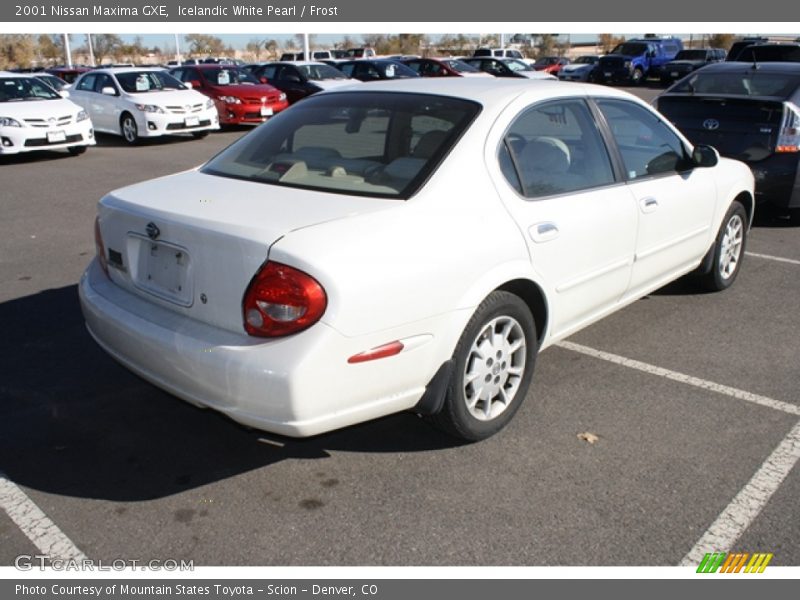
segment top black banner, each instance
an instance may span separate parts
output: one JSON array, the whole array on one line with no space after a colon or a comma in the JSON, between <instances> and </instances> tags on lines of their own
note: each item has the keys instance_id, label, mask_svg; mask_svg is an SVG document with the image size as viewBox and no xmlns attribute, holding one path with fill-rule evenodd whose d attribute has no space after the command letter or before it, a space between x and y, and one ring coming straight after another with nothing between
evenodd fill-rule
<instances>
[{"instance_id":1,"label":"top black banner","mask_svg":"<svg viewBox=\"0 0 800 600\"><path fill-rule=\"evenodd\" d=\"M373 22L394 23L417 22L446 23L498 23L505 22L556 23L585 22L622 23L691 23L706 22L710 24L768 22L785 23L789 31L797 24L784 22L787 16L785 0L759 0L757 7L748 3L713 2L699 3L688 0L675 0L643 3L639 0L580 0L571 3L568 9L563 3L525 2L506 0L451 2L423 0L403 0L392 2L369 0L319 0L312 2L284 0L244 0L240 1L222 0L124 0L63 0L59 1L13 0L0 6L0 20L11 23L36 22L180 22L184 23L203 22Z\"/></svg>"}]
</instances>

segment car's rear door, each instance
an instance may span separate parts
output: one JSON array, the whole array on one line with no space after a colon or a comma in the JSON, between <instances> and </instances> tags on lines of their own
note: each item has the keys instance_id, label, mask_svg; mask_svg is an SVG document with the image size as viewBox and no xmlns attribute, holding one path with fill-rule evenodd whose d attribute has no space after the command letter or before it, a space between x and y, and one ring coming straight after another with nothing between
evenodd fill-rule
<instances>
[{"instance_id":1,"label":"car's rear door","mask_svg":"<svg viewBox=\"0 0 800 600\"><path fill-rule=\"evenodd\" d=\"M609 310L620 301L628 286L633 261L638 217L636 203L614 167L608 150L587 101L579 97L541 102L523 108L507 130L493 160L498 160L502 177L497 187L507 208L517 223L528 246L533 267L547 288L550 301L550 334L556 336L566 335Z\"/></svg>"}]
</instances>

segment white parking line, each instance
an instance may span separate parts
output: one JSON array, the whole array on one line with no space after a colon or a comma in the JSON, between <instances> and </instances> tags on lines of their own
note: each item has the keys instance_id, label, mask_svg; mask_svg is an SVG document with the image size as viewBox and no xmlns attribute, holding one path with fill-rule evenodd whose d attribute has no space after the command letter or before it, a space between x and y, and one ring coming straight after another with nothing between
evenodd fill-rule
<instances>
[{"instance_id":1,"label":"white parking line","mask_svg":"<svg viewBox=\"0 0 800 600\"><path fill-rule=\"evenodd\" d=\"M87 557L75 545L41 510L24 492L4 475L0 472L0 506L36 547L44 555L50 559L73 560L82 560Z\"/></svg>"},{"instance_id":2,"label":"white parking line","mask_svg":"<svg viewBox=\"0 0 800 600\"><path fill-rule=\"evenodd\" d=\"M796 265L800 265L800 260L798 260L757 253L746 251L745 255L757 258L765 259L774 261Z\"/></svg>"},{"instance_id":3,"label":"white parking line","mask_svg":"<svg viewBox=\"0 0 800 600\"><path fill-rule=\"evenodd\" d=\"M755 474L720 514L694 546L681 561L681 566L698 565L707 552L729 552L741 535L753 522L800 458L800 422L798 422L761 466ZM555 345L560 347L616 364L739 399L794 415L800 415L800 407L776 400L694 377L571 342L563 341Z\"/></svg>"},{"instance_id":4,"label":"white parking line","mask_svg":"<svg viewBox=\"0 0 800 600\"><path fill-rule=\"evenodd\" d=\"M747 484L723 511L695 545L683 559L680 565L698 565L706 553L729 551L741 535L755 519L791 470L800 458L800 421L766 460Z\"/></svg>"},{"instance_id":5,"label":"white parking line","mask_svg":"<svg viewBox=\"0 0 800 600\"><path fill-rule=\"evenodd\" d=\"M616 364L693 386L725 395L790 414L800 416L800 406L795 405L745 391L656 366L585 346L573 342L563 341L555 344L556 346Z\"/></svg>"}]
</instances>

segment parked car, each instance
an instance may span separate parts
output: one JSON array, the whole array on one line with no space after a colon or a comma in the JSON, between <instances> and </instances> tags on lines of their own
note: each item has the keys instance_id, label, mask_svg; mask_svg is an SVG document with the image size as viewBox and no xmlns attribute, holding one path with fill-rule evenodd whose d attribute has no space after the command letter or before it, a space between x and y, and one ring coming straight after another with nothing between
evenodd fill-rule
<instances>
[{"instance_id":1,"label":"parked car","mask_svg":"<svg viewBox=\"0 0 800 600\"><path fill-rule=\"evenodd\" d=\"M95 231L98 253L78 285L89 333L121 363L162 388L194 404L210 406L247 425L290 436L314 435L406 409L425 415L450 434L468 440L487 438L509 422L527 394L538 351L692 270L711 289L727 289L739 273L753 208L753 175L743 163L720 158L712 148L692 145L648 105L623 91L583 85L475 78L429 79L377 82L358 90L337 89L313 96L243 137L200 168L113 191L100 201Z\"/></svg>"},{"instance_id":2,"label":"parked car","mask_svg":"<svg viewBox=\"0 0 800 600\"><path fill-rule=\"evenodd\" d=\"M800 62L800 44L782 44L773 43L769 44L751 44L742 49L735 60L739 62L761 63L764 62Z\"/></svg>"},{"instance_id":3,"label":"parked car","mask_svg":"<svg viewBox=\"0 0 800 600\"><path fill-rule=\"evenodd\" d=\"M448 76L452 77L488 76L490 75L460 60L452 58L413 58L402 61L403 63L423 77L437 77Z\"/></svg>"},{"instance_id":4,"label":"parked car","mask_svg":"<svg viewBox=\"0 0 800 600\"><path fill-rule=\"evenodd\" d=\"M268 63L256 69L253 73L255 77L285 93L289 103L292 104L308 96L323 90L350 84L362 84L359 80L350 78L341 71L323 63L299 61L297 62L286 62Z\"/></svg>"},{"instance_id":5,"label":"parked car","mask_svg":"<svg viewBox=\"0 0 800 600\"><path fill-rule=\"evenodd\" d=\"M365 82L376 81L390 79L415 78L420 76L407 66L397 61L386 59L357 59L359 60L346 61L339 63L338 68L347 76Z\"/></svg>"},{"instance_id":6,"label":"parked car","mask_svg":"<svg viewBox=\"0 0 800 600\"><path fill-rule=\"evenodd\" d=\"M262 83L247 71L237 66L215 65L206 64L176 68L170 71L176 78L212 99L218 112L220 125L260 124L289 106L286 94L271 85Z\"/></svg>"},{"instance_id":7,"label":"parked car","mask_svg":"<svg viewBox=\"0 0 800 600\"><path fill-rule=\"evenodd\" d=\"M550 73L556 75L566 65L570 62L567 58L555 56L545 56L539 58L531 65L535 70Z\"/></svg>"},{"instance_id":8,"label":"parked car","mask_svg":"<svg viewBox=\"0 0 800 600\"><path fill-rule=\"evenodd\" d=\"M636 85L644 82L647 78L660 76L662 65L674 59L678 52L683 49L682 41L678 38L654 38L648 37L641 39L633 39L618 45L608 54L600 58L596 74L598 83L625 83Z\"/></svg>"},{"instance_id":9,"label":"parked car","mask_svg":"<svg viewBox=\"0 0 800 600\"><path fill-rule=\"evenodd\" d=\"M525 61L525 57L519 50L507 48L478 48L473 52L473 57L488 57L511 58Z\"/></svg>"},{"instance_id":10,"label":"parked car","mask_svg":"<svg viewBox=\"0 0 800 600\"><path fill-rule=\"evenodd\" d=\"M578 81L587 82L595 80L593 76L599 61L599 56L593 55L583 55L578 57L573 61L565 65L558 71L557 76L559 80L568 81Z\"/></svg>"},{"instance_id":11,"label":"parked car","mask_svg":"<svg viewBox=\"0 0 800 600\"><path fill-rule=\"evenodd\" d=\"M474 57L461 59L467 64L496 77L503 77L557 80L555 76L548 73L537 71L530 65L518 59L485 57Z\"/></svg>"},{"instance_id":12,"label":"parked car","mask_svg":"<svg viewBox=\"0 0 800 600\"><path fill-rule=\"evenodd\" d=\"M756 65L729 61L706 66L676 83L657 98L657 106L693 143L713 145L722 155L740 160L749 165L755 176L755 196L758 203L766 202L789 213L795 221L800 222L800 188L797 183L800 158L800 63L763 63Z\"/></svg>"},{"instance_id":13,"label":"parked car","mask_svg":"<svg viewBox=\"0 0 800 600\"><path fill-rule=\"evenodd\" d=\"M142 138L187 133L202 139L210 130L219 129L219 120L212 102L197 92L189 89L163 69L120 68L95 69L83 74L75 83L70 91L72 99L88 113L97 131L122 136L127 143L134 145Z\"/></svg>"},{"instance_id":14,"label":"parked car","mask_svg":"<svg viewBox=\"0 0 800 600\"><path fill-rule=\"evenodd\" d=\"M758 36L760 37L748 37L735 41L731 46L726 56L726 61L732 61L736 60L743 49L751 45L765 43L769 42L768 38Z\"/></svg>"},{"instance_id":15,"label":"parked car","mask_svg":"<svg viewBox=\"0 0 800 600\"><path fill-rule=\"evenodd\" d=\"M663 85L667 85L706 65L724 61L726 56L725 50L720 48L703 48L699 49L685 49L680 51L673 60L666 63L661 68L660 80Z\"/></svg>"},{"instance_id":16,"label":"parked car","mask_svg":"<svg viewBox=\"0 0 800 600\"><path fill-rule=\"evenodd\" d=\"M65 149L72 155L82 154L89 145L95 145L95 141L92 123L86 111L57 92L51 87L34 76L0 71L0 155L13 154L38 150L50 150Z\"/></svg>"}]
</instances>

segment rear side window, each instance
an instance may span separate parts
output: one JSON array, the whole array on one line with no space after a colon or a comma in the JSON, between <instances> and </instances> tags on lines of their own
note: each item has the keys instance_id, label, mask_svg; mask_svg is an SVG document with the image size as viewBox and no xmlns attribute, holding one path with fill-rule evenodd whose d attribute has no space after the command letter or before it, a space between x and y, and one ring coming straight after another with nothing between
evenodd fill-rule
<instances>
[{"instance_id":1,"label":"rear side window","mask_svg":"<svg viewBox=\"0 0 800 600\"><path fill-rule=\"evenodd\" d=\"M414 194L440 163L481 109L477 103L459 99L421 94L363 93L336 93L311 97L272 119L228 148L203 167L203 172L279 186L309 188L335 193L405 199Z\"/></svg>"},{"instance_id":2,"label":"rear side window","mask_svg":"<svg viewBox=\"0 0 800 600\"><path fill-rule=\"evenodd\" d=\"M510 185L525 197L531 199L606 185L615 182L608 152L589 109L583 100L575 99L549 102L529 108L516 119L506 134L498 156L500 167Z\"/></svg>"}]
</instances>

